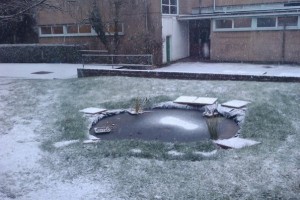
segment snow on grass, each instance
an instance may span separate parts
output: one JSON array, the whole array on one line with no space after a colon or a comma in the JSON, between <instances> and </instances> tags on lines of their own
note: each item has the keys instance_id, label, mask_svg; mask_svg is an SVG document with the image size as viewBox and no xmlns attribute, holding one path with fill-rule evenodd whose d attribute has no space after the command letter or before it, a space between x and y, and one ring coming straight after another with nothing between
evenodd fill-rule
<instances>
[{"instance_id":1,"label":"snow on grass","mask_svg":"<svg viewBox=\"0 0 300 200\"><path fill-rule=\"evenodd\" d=\"M142 150L140 149L132 149L131 148L130 153L137 154L141 154L142 152Z\"/></svg>"},{"instance_id":2,"label":"snow on grass","mask_svg":"<svg viewBox=\"0 0 300 200\"><path fill-rule=\"evenodd\" d=\"M237 137L233 138L220 140L216 140L213 142L221 146L225 147L238 149L255 145L259 144L261 143L253 140L252 140Z\"/></svg>"},{"instance_id":3,"label":"snow on grass","mask_svg":"<svg viewBox=\"0 0 300 200\"><path fill-rule=\"evenodd\" d=\"M207 152L200 152L198 151L194 152L194 154L199 155L206 157L210 157L216 155L217 154L217 150L213 150L215 151Z\"/></svg>"},{"instance_id":4,"label":"snow on grass","mask_svg":"<svg viewBox=\"0 0 300 200\"><path fill-rule=\"evenodd\" d=\"M179 152L174 150L171 151L170 152L169 150L168 155L176 157L179 157L184 156L184 153Z\"/></svg>"},{"instance_id":5,"label":"snow on grass","mask_svg":"<svg viewBox=\"0 0 300 200\"><path fill-rule=\"evenodd\" d=\"M40 126L41 122L39 121L24 121L23 123L19 123L15 124L13 128L6 134L1 136L0 145L0 168L2 172L12 171L16 171L21 170L25 168L28 169L36 167L36 163L41 157L41 151L39 148L40 143L39 140L33 131L37 126ZM22 120L18 119L15 120L20 121L22 122Z\"/></svg>"},{"instance_id":6,"label":"snow on grass","mask_svg":"<svg viewBox=\"0 0 300 200\"><path fill-rule=\"evenodd\" d=\"M68 140L70 141L65 141L57 142L53 144L54 147L59 148L65 147L76 143L81 142L78 140Z\"/></svg>"},{"instance_id":7,"label":"snow on grass","mask_svg":"<svg viewBox=\"0 0 300 200\"><path fill-rule=\"evenodd\" d=\"M300 191L300 165L299 161L300 131L300 95L299 83L269 83L218 81L199 81L146 79L122 77L99 77L97 78L62 80L14 80L0 79L0 96L1 120L0 151L0 199L67 199L153 199L157 197L164 199L297 199ZM252 102L248 107L241 133L243 137L261 141L262 145L236 150L218 150L214 155L215 147L211 142L184 144L164 144L156 142L128 141L104 141L91 145L78 143L57 149L52 147L56 142L87 139L89 121L77 111L87 106L114 109L128 108L133 104L135 97L149 97L151 104L175 99L179 96L218 96L220 103L237 98ZM168 155L172 151L185 153L178 159ZM143 153L135 155L129 152L133 149L140 149ZM211 153L213 156L194 155L194 152ZM27 154L32 156L25 161ZM21 164L18 160L21 155ZM26 134L19 131L24 130ZM5 149L2 145L7 145Z\"/></svg>"}]
</instances>

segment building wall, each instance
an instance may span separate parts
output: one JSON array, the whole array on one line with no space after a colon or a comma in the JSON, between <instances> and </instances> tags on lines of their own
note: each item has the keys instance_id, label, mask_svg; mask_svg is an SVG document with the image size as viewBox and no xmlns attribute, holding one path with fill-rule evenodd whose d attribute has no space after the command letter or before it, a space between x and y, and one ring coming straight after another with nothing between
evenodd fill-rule
<instances>
[{"instance_id":1,"label":"building wall","mask_svg":"<svg viewBox=\"0 0 300 200\"><path fill-rule=\"evenodd\" d=\"M162 37L161 10L160 12L161 7L160 0L123 0L123 5L120 12L120 20L124 25L124 34L120 36L120 41L118 53L123 54L154 54L154 61L156 65L160 65L162 61L162 54L161 50L162 46ZM38 25L73 24L78 24L88 22L88 17L92 7L92 0L79 0L79 6L75 9L70 9L68 13L68 5L64 5L65 12L50 10L43 10L38 13ZM88 49L99 49L103 50L104 46L95 34L94 36L90 36L88 37L84 36L69 37L71 36L55 37L40 37L39 42L49 44L49 43L70 44L85 44ZM111 5L112 0L98 0L97 2L100 8L100 11L103 22L112 22L114 17Z\"/></svg>"},{"instance_id":2,"label":"building wall","mask_svg":"<svg viewBox=\"0 0 300 200\"><path fill-rule=\"evenodd\" d=\"M179 2L179 14L191 14L192 12L192 8L199 7L199 0L178 0Z\"/></svg>"},{"instance_id":3,"label":"building wall","mask_svg":"<svg viewBox=\"0 0 300 200\"><path fill-rule=\"evenodd\" d=\"M250 32L211 32L211 59L218 61L240 61L263 62L296 62L300 63L300 47L300 31L286 31L285 38L285 48L284 59L282 54L283 42L283 31L254 31Z\"/></svg>"},{"instance_id":4,"label":"building wall","mask_svg":"<svg viewBox=\"0 0 300 200\"><path fill-rule=\"evenodd\" d=\"M176 17L167 16L163 16L162 21L162 37L164 38L163 49L163 63L167 63L167 56L166 37L169 36L171 37L171 50L170 48L171 54L171 61L173 61L184 58L189 56L189 23L187 22L183 22L177 21Z\"/></svg>"}]
</instances>

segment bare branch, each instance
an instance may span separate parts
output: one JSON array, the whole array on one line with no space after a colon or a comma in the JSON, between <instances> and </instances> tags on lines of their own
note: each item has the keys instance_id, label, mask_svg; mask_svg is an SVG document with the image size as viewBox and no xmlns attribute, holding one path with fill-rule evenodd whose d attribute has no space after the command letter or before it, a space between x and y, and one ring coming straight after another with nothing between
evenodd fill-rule
<instances>
[{"instance_id":1,"label":"bare branch","mask_svg":"<svg viewBox=\"0 0 300 200\"><path fill-rule=\"evenodd\" d=\"M20 1L13 1L9 3L2 3L0 4L1 10L0 21L3 20L9 20L26 13L32 9L41 5L45 3L48 0L33 0L29 1L25 0L24 2Z\"/></svg>"}]
</instances>

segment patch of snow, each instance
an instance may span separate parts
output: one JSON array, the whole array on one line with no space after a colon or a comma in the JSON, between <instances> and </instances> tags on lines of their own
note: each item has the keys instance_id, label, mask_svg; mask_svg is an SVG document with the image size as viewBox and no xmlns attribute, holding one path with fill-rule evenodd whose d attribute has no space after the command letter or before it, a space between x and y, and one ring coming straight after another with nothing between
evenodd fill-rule
<instances>
[{"instance_id":1,"label":"patch of snow","mask_svg":"<svg viewBox=\"0 0 300 200\"><path fill-rule=\"evenodd\" d=\"M215 155L217 152L217 150L214 150L210 152L197 152L199 151L195 152L194 153L194 154L199 155L206 157L210 157Z\"/></svg>"},{"instance_id":2,"label":"patch of snow","mask_svg":"<svg viewBox=\"0 0 300 200\"><path fill-rule=\"evenodd\" d=\"M130 152L136 154L141 154L142 152L142 150L140 149L131 149Z\"/></svg>"},{"instance_id":3,"label":"patch of snow","mask_svg":"<svg viewBox=\"0 0 300 200\"><path fill-rule=\"evenodd\" d=\"M106 196L111 191L110 187L112 186L108 183L99 184L95 184L93 181L83 177L84 178L78 178L71 181L49 181L46 187L41 188L37 188L33 191L28 193L22 197L17 198L21 200L34 199L53 199L57 200L74 199L101 199L101 196Z\"/></svg>"},{"instance_id":4,"label":"patch of snow","mask_svg":"<svg viewBox=\"0 0 300 200\"><path fill-rule=\"evenodd\" d=\"M70 140L68 141L63 141L54 143L53 146L57 148L60 148L71 145L72 144L78 143L80 141L78 140Z\"/></svg>"},{"instance_id":5,"label":"patch of snow","mask_svg":"<svg viewBox=\"0 0 300 200\"><path fill-rule=\"evenodd\" d=\"M167 152L168 154L168 155L177 157L182 156L185 154L174 150L172 150Z\"/></svg>"},{"instance_id":6,"label":"patch of snow","mask_svg":"<svg viewBox=\"0 0 300 200\"><path fill-rule=\"evenodd\" d=\"M39 147L40 143L34 132L35 128L41 125L41 122L36 120L28 121L23 122L19 120L14 126L8 133L9 134L0 135L0 166L1 172L10 171L21 171L19 170L34 168L38 166L37 162L41 157L42 152Z\"/></svg>"},{"instance_id":7,"label":"patch of snow","mask_svg":"<svg viewBox=\"0 0 300 200\"><path fill-rule=\"evenodd\" d=\"M200 107L193 106L182 104L175 103L171 101L167 101L169 102L164 102L157 104L151 108L153 109L157 108L168 109L186 109L190 110L193 109L198 110L202 108L203 107L198 108Z\"/></svg>"},{"instance_id":8,"label":"patch of snow","mask_svg":"<svg viewBox=\"0 0 300 200\"><path fill-rule=\"evenodd\" d=\"M256 145L261 143L253 140L252 140L236 137L233 138L221 140L217 140L213 141L214 143L219 145L222 146L230 148L239 149L246 147Z\"/></svg>"},{"instance_id":9,"label":"patch of snow","mask_svg":"<svg viewBox=\"0 0 300 200\"><path fill-rule=\"evenodd\" d=\"M84 139L83 144L96 144L101 142L102 141L98 138L99 139L85 140Z\"/></svg>"},{"instance_id":10,"label":"patch of snow","mask_svg":"<svg viewBox=\"0 0 300 200\"><path fill-rule=\"evenodd\" d=\"M88 136L89 140L99 140L99 138L89 134Z\"/></svg>"},{"instance_id":11,"label":"patch of snow","mask_svg":"<svg viewBox=\"0 0 300 200\"><path fill-rule=\"evenodd\" d=\"M88 108L86 108L82 110L79 111L86 114L96 114L101 113L107 110L107 109L100 108L90 107Z\"/></svg>"},{"instance_id":12,"label":"patch of snow","mask_svg":"<svg viewBox=\"0 0 300 200\"><path fill-rule=\"evenodd\" d=\"M199 126L199 125L186 121L183 120L179 118L173 117L164 117L162 118L161 118L159 122L162 124L167 125L177 126L187 130L194 130L198 128Z\"/></svg>"}]
</instances>

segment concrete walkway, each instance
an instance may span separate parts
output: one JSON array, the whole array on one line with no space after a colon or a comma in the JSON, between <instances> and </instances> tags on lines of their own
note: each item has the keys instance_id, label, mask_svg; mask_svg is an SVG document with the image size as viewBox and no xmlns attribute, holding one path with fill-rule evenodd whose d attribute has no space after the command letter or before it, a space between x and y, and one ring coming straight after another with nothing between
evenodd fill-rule
<instances>
[{"instance_id":1,"label":"concrete walkway","mask_svg":"<svg viewBox=\"0 0 300 200\"><path fill-rule=\"evenodd\" d=\"M147 77L168 78L196 79L225 80L243 80L248 77L253 78L253 80L258 77L267 81L273 78L279 78L282 80L300 82L300 65L261 65L237 63L214 63L192 62L180 62L168 66L151 70L138 70L118 69L114 69L110 66L96 65L85 65L85 69L94 71L98 71L98 75L111 75ZM10 64L0 63L0 78L5 78L38 79L62 79L77 78L77 69L82 69L82 64Z\"/></svg>"}]
</instances>

